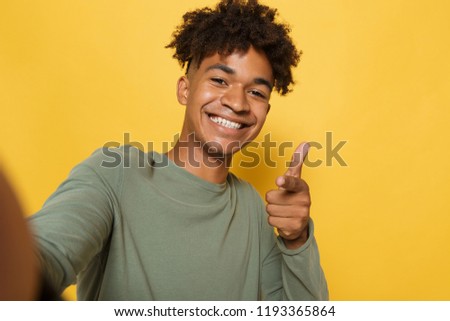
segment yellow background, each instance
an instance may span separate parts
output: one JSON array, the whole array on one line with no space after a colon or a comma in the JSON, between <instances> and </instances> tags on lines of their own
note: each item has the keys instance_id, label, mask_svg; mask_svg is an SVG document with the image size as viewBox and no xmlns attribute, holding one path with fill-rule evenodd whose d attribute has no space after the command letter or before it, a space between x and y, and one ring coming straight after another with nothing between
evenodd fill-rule
<instances>
[{"instance_id":1,"label":"yellow background","mask_svg":"<svg viewBox=\"0 0 450 321\"><path fill-rule=\"evenodd\" d=\"M331 300L450 300L450 214L449 189L450 85L450 6L447 0L310 1L302 0L272 1L264 2L278 7L282 18L291 24L295 41L304 52L300 66L295 72L297 84L293 93L284 99L273 95L272 108L262 134L271 133L273 140L298 142L308 140L325 144L325 132L332 132L334 142L347 141L340 154L349 166L345 167L337 165L304 168L303 175L311 186L313 203L312 211L324 269L328 279ZM187 10L214 3L210 1L185 1L49 0L43 1L1 0L0 5L0 157L20 196L27 214L35 213L73 167L97 148L109 141L123 142L124 132L130 133L132 139L141 143L154 142L155 149L161 150L162 142L171 140L181 127L183 109L175 100L175 83L182 71L168 49L164 49L174 28ZM238 174L251 181L262 194L274 186L275 177L284 172L284 167L270 168L262 165L254 169L233 169ZM311 150L311 159L325 159L324 150ZM67 298L74 298L73 288L66 292ZM288 155L276 159L288 160Z\"/></svg>"}]
</instances>

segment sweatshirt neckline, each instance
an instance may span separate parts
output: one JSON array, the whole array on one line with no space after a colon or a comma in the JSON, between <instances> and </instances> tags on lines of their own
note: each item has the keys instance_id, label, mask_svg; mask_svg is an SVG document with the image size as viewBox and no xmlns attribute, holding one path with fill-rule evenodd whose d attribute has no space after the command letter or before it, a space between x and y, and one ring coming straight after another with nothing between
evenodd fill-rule
<instances>
[{"instance_id":1,"label":"sweatshirt neckline","mask_svg":"<svg viewBox=\"0 0 450 321\"><path fill-rule=\"evenodd\" d=\"M164 154L159 153L155 151L151 151L151 157L154 161L154 167L162 167L166 166L172 170L176 175L180 176L183 180L187 180L189 183L194 184L206 190L216 193L221 193L225 191L227 187L230 177L230 173L228 173L226 181L222 183L213 183L205 180L189 172L185 169L181 167L176 164Z\"/></svg>"}]
</instances>

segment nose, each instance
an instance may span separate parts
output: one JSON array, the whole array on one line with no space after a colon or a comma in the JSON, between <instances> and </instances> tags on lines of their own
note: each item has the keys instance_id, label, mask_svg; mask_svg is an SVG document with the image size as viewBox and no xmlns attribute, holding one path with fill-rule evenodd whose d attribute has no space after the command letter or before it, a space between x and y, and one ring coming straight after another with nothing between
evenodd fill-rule
<instances>
[{"instance_id":1,"label":"nose","mask_svg":"<svg viewBox=\"0 0 450 321\"><path fill-rule=\"evenodd\" d=\"M237 86L235 87L229 87L225 93L224 92L222 96L220 101L222 105L227 107L231 109L236 113L240 113L249 111L249 107L245 91L242 87Z\"/></svg>"}]
</instances>

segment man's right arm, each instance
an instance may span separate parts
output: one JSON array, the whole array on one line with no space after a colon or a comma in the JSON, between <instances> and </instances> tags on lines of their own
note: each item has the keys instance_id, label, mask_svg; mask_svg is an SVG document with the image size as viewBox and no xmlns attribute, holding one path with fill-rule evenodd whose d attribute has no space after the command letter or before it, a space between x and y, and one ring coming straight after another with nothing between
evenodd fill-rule
<instances>
[{"instance_id":1,"label":"man's right arm","mask_svg":"<svg viewBox=\"0 0 450 321\"><path fill-rule=\"evenodd\" d=\"M98 151L87 160L73 169L69 176L48 199L41 210L29 219L30 226L37 244L42 271L59 294L68 286L75 283L77 274L85 269L94 256L101 252L108 240L113 224L114 208L118 206L117 192L121 175L117 174L119 170L100 168L102 153Z\"/></svg>"}]
</instances>

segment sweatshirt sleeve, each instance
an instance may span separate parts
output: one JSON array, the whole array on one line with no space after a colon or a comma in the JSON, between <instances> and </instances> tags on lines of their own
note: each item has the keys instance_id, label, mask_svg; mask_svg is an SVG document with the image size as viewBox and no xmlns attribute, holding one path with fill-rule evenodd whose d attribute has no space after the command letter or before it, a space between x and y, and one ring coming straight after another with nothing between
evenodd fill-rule
<instances>
[{"instance_id":1,"label":"sweatshirt sleeve","mask_svg":"<svg viewBox=\"0 0 450 321\"><path fill-rule=\"evenodd\" d=\"M113 214L118 203L117 198L117 193L120 183L120 168L112 168L102 167L103 153L99 149L88 159L74 168L68 177L47 200L41 210L29 218L29 223L38 247L38 253L43 272L56 291L60 293L69 285L76 283L77 274L85 269L94 257L98 255L108 241L113 224Z\"/></svg>"},{"instance_id":2,"label":"sweatshirt sleeve","mask_svg":"<svg viewBox=\"0 0 450 321\"><path fill-rule=\"evenodd\" d=\"M267 217L262 221L262 244L261 289L260 291L262 300L282 300L305 301L328 300L328 292L327 283L322 269L320 263L320 258L317 244L314 234L314 225L311 219L309 223L309 237L305 244L298 249L292 250L286 248L281 237L277 237L274 232L272 227L267 223ZM267 216L265 209L263 209L264 216Z\"/></svg>"}]
</instances>

